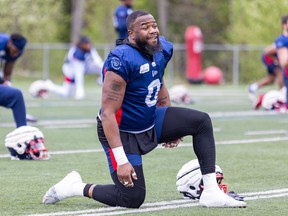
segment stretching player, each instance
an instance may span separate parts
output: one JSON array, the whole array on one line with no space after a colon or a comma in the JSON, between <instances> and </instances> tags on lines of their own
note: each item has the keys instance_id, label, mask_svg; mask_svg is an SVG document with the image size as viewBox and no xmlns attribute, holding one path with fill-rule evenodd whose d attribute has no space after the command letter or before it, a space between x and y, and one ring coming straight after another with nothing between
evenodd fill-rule
<instances>
[{"instance_id":1,"label":"stretching player","mask_svg":"<svg viewBox=\"0 0 288 216\"><path fill-rule=\"evenodd\" d=\"M27 41L25 37L24 37L20 34L13 34L11 35L3 33L0 33L0 60L4 62L3 75L3 79L2 81L4 85L11 85L11 80L13 68L16 60L23 54L25 46Z\"/></svg>"},{"instance_id":2,"label":"stretching player","mask_svg":"<svg viewBox=\"0 0 288 216\"><path fill-rule=\"evenodd\" d=\"M127 17L127 23L129 35L128 39L120 41L117 47L111 51L104 65L104 82L102 90L102 106L98 118L98 136L107 156L111 175L114 184L84 184L79 174L75 170L47 191L43 198L43 203L52 204L69 197L78 196L88 197L110 206L120 206L130 208L139 208L145 200L146 191L145 180L142 165L142 156L153 150L161 142L164 147L172 148L177 146L183 136L193 136L193 147L200 164L200 168L203 175L204 190L200 198L200 204L207 207L245 207L246 203L232 198L220 190L216 181L215 166L216 157L212 123L207 113L185 108L175 107L170 107L169 95L163 79L165 67L173 55L173 45L160 35L157 24L152 15L144 11L136 11Z\"/></svg>"},{"instance_id":3,"label":"stretching player","mask_svg":"<svg viewBox=\"0 0 288 216\"><path fill-rule=\"evenodd\" d=\"M272 45L267 47L266 46L265 50L262 55L262 61L263 63L266 67L267 72L267 76L260 80L254 83L249 86L249 93L255 94L258 89L266 85L273 84L276 78L278 81L278 85L280 90L283 86L283 78L281 69L279 65L277 55L277 51L274 45Z\"/></svg>"},{"instance_id":4,"label":"stretching player","mask_svg":"<svg viewBox=\"0 0 288 216\"><path fill-rule=\"evenodd\" d=\"M127 29L126 20L129 14L131 14L133 11L133 0L120 0L122 4L117 7L114 12L113 17L113 24L116 31L119 39L124 39L128 37L128 33Z\"/></svg>"},{"instance_id":5,"label":"stretching player","mask_svg":"<svg viewBox=\"0 0 288 216\"><path fill-rule=\"evenodd\" d=\"M277 53L279 61L279 63L282 69L283 73L283 78L284 84L286 87L286 104L283 104L283 106L279 108L281 109L283 113L285 108L286 112L287 112L288 108L288 48L288 15L282 17L282 34L276 38L274 44L277 49Z\"/></svg>"},{"instance_id":6,"label":"stretching player","mask_svg":"<svg viewBox=\"0 0 288 216\"><path fill-rule=\"evenodd\" d=\"M73 95L75 99L83 99L85 95L84 86L84 74L98 74L99 76L98 81L97 79L98 84L102 84L102 80L101 71L103 66L103 62L96 49L92 47L91 40L85 36L81 36L78 41L76 45L70 48L69 50L62 68L64 76L64 82L62 86L54 84L51 80L47 80L47 81L43 83L47 88L47 90L52 92L60 96L65 97L73 97Z\"/></svg>"},{"instance_id":7,"label":"stretching player","mask_svg":"<svg viewBox=\"0 0 288 216\"><path fill-rule=\"evenodd\" d=\"M12 77L13 68L17 59L23 54L27 41L25 37L20 34L16 33L9 35L11 34L0 33L0 56L1 66L4 65L3 68L3 77L0 76L0 84L8 86L12 85L11 81ZM3 98L10 98L13 94L13 97L17 98L19 97L15 95L20 95L19 93L14 93L17 91L21 91L17 89L11 89L5 88L5 89L6 90L1 93L3 97L1 100L2 100L2 105L3 103L6 108L6 103L8 104L12 101L3 101ZM34 122L38 120L36 118L32 116L27 114L26 117L27 121ZM22 99L17 99L15 100L19 101ZM3 86L0 88L4 89L4 87ZM4 93L8 93L5 96ZM22 93L21 93L21 98L22 96L23 98ZM9 105L8 108L10 108Z\"/></svg>"}]
</instances>

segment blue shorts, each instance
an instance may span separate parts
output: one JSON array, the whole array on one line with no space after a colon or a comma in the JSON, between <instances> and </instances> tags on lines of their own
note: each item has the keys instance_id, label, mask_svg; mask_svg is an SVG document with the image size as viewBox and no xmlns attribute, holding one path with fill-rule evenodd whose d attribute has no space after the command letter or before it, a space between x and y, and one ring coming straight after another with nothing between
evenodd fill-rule
<instances>
[{"instance_id":1,"label":"blue shorts","mask_svg":"<svg viewBox=\"0 0 288 216\"><path fill-rule=\"evenodd\" d=\"M275 72L275 68L276 69L280 67L274 63L273 59L270 59L272 58L268 56L263 54L262 57L262 61L264 65L265 65L267 69L267 73L271 75L276 76Z\"/></svg>"},{"instance_id":2,"label":"blue shorts","mask_svg":"<svg viewBox=\"0 0 288 216\"><path fill-rule=\"evenodd\" d=\"M142 155L143 155L153 150L160 142L161 135L162 131L162 127L167 107L161 107L156 109L156 114L155 125L152 129L140 134L135 134L120 132L120 134L123 145L128 161L134 166L142 165ZM102 126L101 119L96 119L98 120L97 129L98 133L98 137L101 143L106 155L108 161L108 165L111 173L117 169L117 164L112 150L109 145L104 133Z\"/></svg>"}]
</instances>

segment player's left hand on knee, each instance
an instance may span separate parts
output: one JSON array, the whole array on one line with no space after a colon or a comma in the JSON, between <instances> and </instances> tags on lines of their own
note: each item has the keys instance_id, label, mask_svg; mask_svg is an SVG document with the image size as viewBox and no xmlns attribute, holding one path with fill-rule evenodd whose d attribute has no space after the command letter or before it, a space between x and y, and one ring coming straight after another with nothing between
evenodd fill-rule
<instances>
[{"instance_id":1,"label":"player's left hand on knee","mask_svg":"<svg viewBox=\"0 0 288 216\"><path fill-rule=\"evenodd\" d=\"M179 138L179 139L173 141L167 142L162 144L163 147L168 148L173 148L178 146L181 141L183 141L183 138Z\"/></svg>"},{"instance_id":2,"label":"player's left hand on knee","mask_svg":"<svg viewBox=\"0 0 288 216\"><path fill-rule=\"evenodd\" d=\"M133 180L137 180L137 175L133 167L130 163L126 163L122 165L120 165L118 166L117 171L117 175L120 182L126 187L133 187L134 185Z\"/></svg>"}]
</instances>

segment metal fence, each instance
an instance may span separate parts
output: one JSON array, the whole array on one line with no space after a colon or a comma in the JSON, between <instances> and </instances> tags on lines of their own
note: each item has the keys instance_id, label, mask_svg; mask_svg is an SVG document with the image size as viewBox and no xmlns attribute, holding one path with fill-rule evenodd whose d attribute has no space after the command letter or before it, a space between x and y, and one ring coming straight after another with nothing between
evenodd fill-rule
<instances>
[{"instance_id":1,"label":"metal fence","mask_svg":"<svg viewBox=\"0 0 288 216\"><path fill-rule=\"evenodd\" d=\"M243 80L245 80L245 74L250 73L250 78L252 74L248 71L258 70L260 62L260 56L265 46L250 45L214 44L204 44L202 53L203 67L204 68L211 65L217 65L223 72L226 83L237 85ZM37 43L28 45L24 54L17 63L18 74L21 73L31 77L47 79L51 76L62 76L61 69L65 56L71 44L61 44L49 43L35 44ZM174 55L167 67L167 79L171 82L176 79L180 79L185 80L186 62L186 51L185 44L174 44ZM95 44L95 47L101 56L104 60L114 46L114 44ZM241 76L244 77L240 79Z\"/></svg>"}]
</instances>

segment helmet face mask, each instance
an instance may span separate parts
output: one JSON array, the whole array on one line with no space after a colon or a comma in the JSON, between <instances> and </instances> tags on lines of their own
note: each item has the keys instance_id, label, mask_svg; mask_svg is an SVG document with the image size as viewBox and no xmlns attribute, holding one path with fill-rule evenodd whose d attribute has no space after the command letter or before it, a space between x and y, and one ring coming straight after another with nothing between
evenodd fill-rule
<instances>
[{"instance_id":1,"label":"helmet face mask","mask_svg":"<svg viewBox=\"0 0 288 216\"><path fill-rule=\"evenodd\" d=\"M12 160L49 160L50 156L44 142L44 137L42 132L37 128L29 126L23 126L16 129L7 135L5 141L5 145L8 149Z\"/></svg>"},{"instance_id":2,"label":"helmet face mask","mask_svg":"<svg viewBox=\"0 0 288 216\"><path fill-rule=\"evenodd\" d=\"M32 160L48 160L49 158L48 150L47 149L44 143L44 139L43 138L39 138L35 137L35 139L30 141L30 143L28 143L27 148L25 152Z\"/></svg>"}]
</instances>

